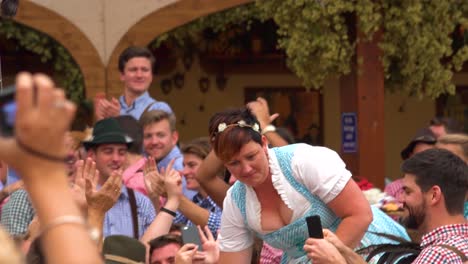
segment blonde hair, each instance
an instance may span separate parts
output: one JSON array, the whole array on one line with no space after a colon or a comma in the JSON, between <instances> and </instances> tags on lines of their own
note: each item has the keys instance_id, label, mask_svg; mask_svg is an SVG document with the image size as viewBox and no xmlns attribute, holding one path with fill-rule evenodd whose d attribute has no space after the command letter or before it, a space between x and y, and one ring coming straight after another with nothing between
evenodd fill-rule
<instances>
[{"instance_id":1,"label":"blonde hair","mask_svg":"<svg viewBox=\"0 0 468 264\"><path fill-rule=\"evenodd\" d=\"M450 144L459 145L461 148L464 155L467 160L468 158L468 135L464 134L448 134L438 138L437 143L440 144Z\"/></svg>"}]
</instances>

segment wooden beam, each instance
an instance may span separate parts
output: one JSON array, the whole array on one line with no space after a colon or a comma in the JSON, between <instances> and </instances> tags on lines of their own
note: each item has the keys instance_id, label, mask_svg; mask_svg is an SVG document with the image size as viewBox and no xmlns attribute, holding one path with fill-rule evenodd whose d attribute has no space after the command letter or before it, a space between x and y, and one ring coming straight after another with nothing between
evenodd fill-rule
<instances>
[{"instance_id":1,"label":"wooden beam","mask_svg":"<svg viewBox=\"0 0 468 264\"><path fill-rule=\"evenodd\" d=\"M353 62L352 71L349 75L342 77L340 81L341 91L341 112L353 112L357 114L358 142L357 152L353 153L342 153L343 158L354 175L364 177L380 188L384 188L385 168L384 113L384 76L382 64L380 60L381 56L381 51L378 47L378 43L381 37L381 32L378 32L372 41L368 42L358 42L356 49L356 56ZM358 59L363 62L360 65Z\"/></svg>"}]
</instances>

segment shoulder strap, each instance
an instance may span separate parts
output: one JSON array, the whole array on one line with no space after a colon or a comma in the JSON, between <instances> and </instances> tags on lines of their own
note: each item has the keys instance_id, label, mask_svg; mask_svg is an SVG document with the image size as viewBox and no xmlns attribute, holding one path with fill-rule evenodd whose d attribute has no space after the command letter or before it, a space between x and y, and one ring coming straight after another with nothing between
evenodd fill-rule
<instances>
[{"instance_id":1,"label":"shoulder strap","mask_svg":"<svg viewBox=\"0 0 468 264\"><path fill-rule=\"evenodd\" d=\"M144 115L142 114L144 114L149 111L149 109L157 102L155 101L154 101L151 103L145 108L140 117Z\"/></svg>"},{"instance_id":2,"label":"shoulder strap","mask_svg":"<svg viewBox=\"0 0 468 264\"><path fill-rule=\"evenodd\" d=\"M462 260L462 262L468 261L468 257L460 250L454 246L443 244L442 245L438 245L436 246L442 247L451 251L457 254Z\"/></svg>"},{"instance_id":3,"label":"shoulder strap","mask_svg":"<svg viewBox=\"0 0 468 264\"><path fill-rule=\"evenodd\" d=\"M129 197L129 201L132 215L133 229L134 233L134 237L135 239L139 239L138 217L137 212L137 208L135 194L133 189L127 188L128 193Z\"/></svg>"}]
</instances>

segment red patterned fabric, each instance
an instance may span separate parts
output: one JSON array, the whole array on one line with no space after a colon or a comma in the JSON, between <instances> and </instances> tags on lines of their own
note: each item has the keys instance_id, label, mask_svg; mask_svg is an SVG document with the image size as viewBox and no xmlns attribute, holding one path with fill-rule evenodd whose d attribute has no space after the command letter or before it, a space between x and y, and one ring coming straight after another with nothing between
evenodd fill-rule
<instances>
[{"instance_id":1,"label":"red patterned fabric","mask_svg":"<svg viewBox=\"0 0 468 264\"><path fill-rule=\"evenodd\" d=\"M439 245L445 245L454 246L468 257L468 223L448 225L437 228L422 237L421 247L424 248L413 264L442 263L461 264L463 263L460 256L459 256L453 251Z\"/></svg>"}]
</instances>

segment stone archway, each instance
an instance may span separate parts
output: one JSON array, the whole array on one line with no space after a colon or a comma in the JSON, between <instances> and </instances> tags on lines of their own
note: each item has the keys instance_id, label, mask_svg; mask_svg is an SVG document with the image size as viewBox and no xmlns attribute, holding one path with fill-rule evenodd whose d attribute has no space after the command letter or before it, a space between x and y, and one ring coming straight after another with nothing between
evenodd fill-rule
<instances>
[{"instance_id":1,"label":"stone archway","mask_svg":"<svg viewBox=\"0 0 468 264\"><path fill-rule=\"evenodd\" d=\"M85 93L88 98L93 97L96 92L101 91L105 85L105 71L103 63L100 59L97 51L88 38L71 22L62 16L51 10L27 0L20 1L17 15L14 20L45 33L52 37L67 49L79 66L83 75L85 86Z\"/></svg>"},{"instance_id":2,"label":"stone archway","mask_svg":"<svg viewBox=\"0 0 468 264\"><path fill-rule=\"evenodd\" d=\"M118 63L118 57L125 48L132 45L141 46L146 46L157 36L183 25L198 18L230 8L252 2L254 0L226 0L222 1L216 0L206 0L202 1L192 0L181 0L174 4L162 8L150 14L143 18L129 29L125 35L121 39L111 54L108 64L106 68L107 74L107 93L116 96L122 94L122 86L119 78Z\"/></svg>"}]
</instances>

